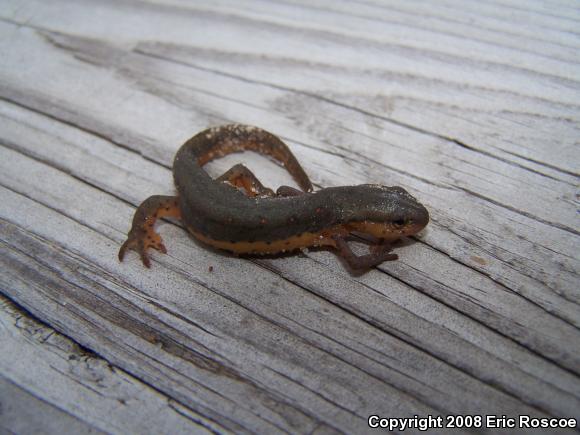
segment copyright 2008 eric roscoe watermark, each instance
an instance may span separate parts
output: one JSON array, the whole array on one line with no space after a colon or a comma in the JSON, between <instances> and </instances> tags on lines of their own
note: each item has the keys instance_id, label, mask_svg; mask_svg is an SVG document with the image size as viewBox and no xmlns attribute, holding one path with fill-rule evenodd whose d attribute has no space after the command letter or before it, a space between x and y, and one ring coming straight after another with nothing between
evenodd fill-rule
<instances>
[{"instance_id":1,"label":"copyright 2008 eric roscoe watermark","mask_svg":"<svg viewBox=\"0 0 580 435\"><path fill-rule=\"evenodd\" d=\"M423 417L416 415L408 418L382 417L378 415L370 415L367 421L369 427L372 428L401 432L410 429L422 431L426 431L430 429L508 429L525 429L544 428L548 429L569 428L577 428L577 421L575 418L539 418L526 415L519 415L514 417L503 415L449 415L445 416L435 415L430 415Z\"/></svg>"}]
</instances>

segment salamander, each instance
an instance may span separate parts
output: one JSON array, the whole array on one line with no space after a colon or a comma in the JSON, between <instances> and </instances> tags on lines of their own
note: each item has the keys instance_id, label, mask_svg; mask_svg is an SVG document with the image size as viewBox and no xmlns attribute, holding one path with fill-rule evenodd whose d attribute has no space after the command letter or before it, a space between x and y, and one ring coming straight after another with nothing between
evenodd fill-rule
<instances>
[{"instance_id":1,"label":"salamander","mask_svg":"<svg viewBox=\"0 0 580 435\"><path fill-rule=\"evenodd\" d=\"M355 271L365 270L386 261L398 259L397 255L390 253L392 242L402 237L416 234L429 223L429 214L425 207L401 187L372 184L325 188L315 191L309 178L286 144L276 136L258 127L234 124L206 129L192 137L178 150L174 159L173 172L177 196L151 196L137 207L127 239L119 250L119 258L122 262L127 249L138 251L144 265L150 268L149 247L167 253L161 238L154 228L157 219L164 217L180 219L191 234L204 244L236 254L277 254L310 247L326 247L334 250ZM276 192L264 186L248 168L240 164L234 166L217 179L212 179L202 167L208 162L228 154L249 150L268 156L282 164L294 178L301 190L282 185ZM346 242L353 234L360 235L370 246L368 255L356 255Z\"/></svg>"}]
</instances>

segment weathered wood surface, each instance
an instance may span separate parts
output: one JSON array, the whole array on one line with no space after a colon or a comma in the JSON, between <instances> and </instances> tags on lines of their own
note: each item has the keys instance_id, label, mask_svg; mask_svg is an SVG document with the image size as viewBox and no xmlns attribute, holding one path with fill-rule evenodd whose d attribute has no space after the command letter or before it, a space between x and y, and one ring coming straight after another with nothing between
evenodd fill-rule
<instances>
[{"instance_id":1,"label":"weathered wood surface","mask_svg":"<svg viewBox=\"0 0 580 435\"><path fill-rule=\"evenodd\" d=\"M4 297L0 297L0 325L2 325L0 363L0 385L1 399L0 432L4 434L11 433L57 433L61 434L96 433L215 433L211 423L115 367L48 327L30 318L28 314L18 309Z\"/></svg>"},{"instance_id":2,"label":"weathered wood surface","mask_svg":"<svg viewBox=\"0 0 580 435\"><path fill-rule=\"evenodd\" d=\"M94 360L105 380L128 383L129 396L144 391L130 413L114 412L112 403L126 393L116 390L102 398L99 389L82 396L90 384L70 375L79 365L63 362L64 349L51 353L42 339L29 340L13 323L12 309L2 311L2 344L14 352L1 358L1 390L40 410L46 420L65 414L82 430L122 433L143 431L143 409L176 424L174 431L223 432L364 433L369 414L396 417L456 414L534 415L580 418L580 316L578 191L580 98L580 11L576 2L465 2L216 1L210 5L176 1L37 1L5 1L0 9L0 214L2 245L0 291L51 327L107 360ZM231 121L257 125L285 138L317 186L374 183L405 186L429 208L433 220L422 236L398 250L400 259L361 276L351 276L331 253L322 251L275 259L237 259L204 249L173 223L160 227L170 254L153 256L153 269L145 270L133 254L121 265L115 258L137 204L149 195L173 192L170 166L175 150L191 135L208 126ZM258 157L242 156L270 187L289 180L281 169ZM208 168L215 176L240 159L232 155ZM43 376L54 377L55 388L43 384Z\"/></svg>"}]
</instances>

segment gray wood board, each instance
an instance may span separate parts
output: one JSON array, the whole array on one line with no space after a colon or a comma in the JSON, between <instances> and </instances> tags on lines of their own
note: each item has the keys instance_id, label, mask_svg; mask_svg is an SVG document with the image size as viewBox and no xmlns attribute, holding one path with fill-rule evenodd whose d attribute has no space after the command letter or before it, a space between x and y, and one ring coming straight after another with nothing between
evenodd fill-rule
<instances>
[{"instance_id":1,"label":"gray wood board","mask_svg":"<svg viewBox=\"0 0 580 435\"><path fill-rule=\"evenodd\" d=\"M328 433L365 431L370 414L393 416L464 414L529 415L580 418L580 315L578 219L579 42L575 29L580 13L564 2L440 2L305 2L219 1L206 5L183 2L57 2L6 2L0 12L0 158L1 292L48 325L96 354L97 364L111 364L134 389L144 389L143 407L176 422L175 431ZM169 255L153 254L153 267L146 271L133 253L120 265L116 256L137 205L149 195L173 193L171 164L174 152L188 137L207 127L228 122L251 123L276 133L289 144L317 187L369 183L404 186L427 206L433 219L425 232L397 250L400 259L355 277L330 252L312 251L280 258L239 259L206 249L170 222L160 226ZM112 405L104 399L91 414L82 411L100 400L95 393L84 404L65 396L72 381L61 374L50 391L24 367L37 367L38 376L56 369L30 360L34 352L51 357L43 342L28 341L27 350L2 359L1 386L23 402L36 403L47 421L65 414L87 430L119 433L140 431L139 414L112 413L105 424L97 420ZM235 155L208 165L208 172L217 176L242 158L269 187L292 182L282 169L255 155ZM17 349L26 338L6 338L16 330L4 327L2 341Z\"/></svg>"},{"instance_id":2,"label":"gray wood board","mask_svg":"<svg viewBox=\"0 0 580 435\"><path fill-rule=\"evenodd\" d=\"M201 434L216 433L220 426L212 427L211 423L122 371L58 333L53 329L36 321L5 298L0 297L0 322L2 326L0 362L0 432L20 434L139 433L197 433Z\"/></svg>"}]
</instances>

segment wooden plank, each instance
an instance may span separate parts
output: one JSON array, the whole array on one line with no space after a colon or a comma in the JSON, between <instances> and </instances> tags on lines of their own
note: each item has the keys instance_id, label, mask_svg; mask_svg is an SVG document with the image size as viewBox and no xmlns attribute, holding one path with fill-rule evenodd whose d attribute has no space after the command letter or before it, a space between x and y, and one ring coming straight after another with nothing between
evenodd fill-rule
<instances>
[{"instance_id":1,"label":"wooden plank","mask_svg":"<svg viewBox=\"0 0 580 435\"><path fill-rule=\"evenodd\" d=\"M281 86L304 90L404 124L451 140L519 165L558 177L562 171L579 173L573 164L577 82L576 63L579 43L570 37L562 44L563 32L573 31L574 15L565 20L536 14L528 21L506 20L497 7L463 6L464 2L434 7L429 3L408 5L401 1L375 5L355 3L339 6L332 2L323 7L309 3L283 7L271 2L248 2L241 8L238 2L213 2L214 8L182 2L163 2L140 5L138 20L129 5L121 9L116 2L99 4L98 13L114 30L87 21L84 4L55 3L33 2L18 7L16 18L22 16L29 25L105 39L114 31L116 44L132 45L140 41L156 41L186 46L195 52L197 65ZM161 35L156 33L156 26L173 29ZM548 151L545 142L555 144ZM535 41L534 47L529 47L530 38ZM540 118L542 128L535 128ZM554 138L554 128L560 133Z\"/></svg>"},{"instance_id":2,"label":"wooden plank","mask_svg":"<svg viewBox=\"0 0 580 435\"><path fill-rule=\"evenodd\" d=\"M0 395L1 399L0 428L1 433L27 434L142 433L148 432L185 434L190 433L207 434L221 432L223 428L186 409L121 370L112 366L96 355L82 348L50 327L42 324L4 298L0 296L0 321L2 325L0 363Z\"/></svg>"},{"instance_id":3,"label":"wooden plank","mask_svg":"<svg viewBox=\"0 0 580 435\"><path fill-rule=\"evenodd\" d=\"M42 134L40 128L34 128L22 143L26 143L28 147L28 152L34 155L36 159L50 160L52 156L67 156L64 158L60 158L58 163L55 162L63 172L65 179L69 178L68 174L78 178L84 176L88 178L89 185L95 185L100 182L115 181L120 177L113 171L131 164L127 160L129 158L135 159L135 154L128 152L123 153L119 151L115 154L114 152L101 148L106 145L106 141L99 141L99 147L102 152L98 153L104 157L113 156L117 164L113 166L112 162L107 165L104 164L96 165L102 169L105 168L111 168L107 172L99 174L94 174L89 163L94 161L95 156L86 154L92 149L95 149L95 142L91 143L90 139L86 133L75 131L72 128L71 136L66 134L67 129L61 128L59 132L61 141L49 140ZM43 198L49 198L59 196L59 186L67 185L69 189L71 185L71 180L66 181L57 179L53 182L47 183L38 177L30 177L31 174L42 173L44 177L51 175L53 171L47 172L47 168L41 167L37 169L30 167L25 171L25 177L19 175L25 164L19 160L19 154L15 154L7 151L7 154L3 155L3 159L7 164L7 168L15 168L14 171L7 172L2 181L12 189L17 189L26 196L33 195L37 192L36 200L43 200ZM103 206L108 201L106 197L96 201L101 205L99 208L99 214L95 215L95 211L93 206L95 200L89 190L85 189L70 197L70 203L67 203L60 199L59 212L66 213L70 213L69 209L74 210L79 210L79 214L74 216L75 219L84 220L88 217L94 219L98 222L99 230L107 230L110 234L111 228L127 225L126 224L127 219L129 219L131 211L127 210L127 216L121 219L117 219L115 223L106 221L109 217L118 214L119 205L111 205L108 209ZM383 323L381 311L393 313L397 311L399 316L404 315L404 311L399 307L395 306L385 306L385 302L373 298L368 301L363 301L362 306L374 305L380 308L375 315L374 322L379 322ZM291 272L297 270L301 271L301 275L312 276L313 279L307 284L310 286L316 285L313 280L318 278L324 274L324 268L316 267L311 272L304 274L309 269L303 265L298 267L290 265L287 269L283 271L284 275L289 276ZM233 294L228 295L229 298L240 298L239 292L245 289L248 293L244 296L246 301L256 297L254 288L256 272L251 272L247 283L241 288L236 288ZM188 265L188 270L196 270L195 274L203 275L202 271L207 271L208 263L199 261L207 254L203 248L199 248L197 253L192 257L196 259L192 263ZM274 294L274 301L266 304L264 300L258 300L251 310L263 311L262 315L266 315L272 311L280 302L280 294ZM365 288L355 289L351 289L352 285L349 281L341 280L333 279L337 293L341 292L344 296L348 297L348 294L358 293ZM302 300L306 307L315 306L315 302L310 300L304 300L304 295L288 294L290 290L286 287L284 293L288 295L288 303L283 305L285 306L293 301L298 301ZM86 147L84 152L74 151L67 142L74 137L80 142L76 145L80 148ZM144 177L146 173L150 173L154 179L154 173L147 165L147 162L140 161L141 165L132 164L134 166L143 166L143 174L137 173ZM344 325L328 325L328 334L333 334L344 329ZM109 266L112 263L118 271L122 271L124 266L117 265L114 256L106 255ZM42 121L43 117L29 113L26 118L28 123L33 122ZM427 341L432 340L443 341L436 337L444 330L440 330L431 337L422 337L421 339ZM210 288L220 288L227 284L227 280L225 281L220 280L216 283L212 283ZM61 149L56 153L54 149L50 150L50 144L59 147L63 146L67 149ZM348 340L355 342L364 342L362 337L357 336ZM228 276L239 276L240 270L234 272L233 270L225 274ZM443 336L442 339L448 343L455 340L451 336ZM142 276L141 266L137 263L135 269L138 275ZM499 370L495 367L491 367L489 374L496 372L503 373L504 370ZM305 318L300 323L305 325L311 323L312 319ZM111 236L121 237L121 232L117 229ZM164 298L168 296L158 292L155 295L156 298ZM426 373L420 374L425 368L421 368L416 375L424 378ZM340 317L339 313L329 313L330 318ZM27 127L22 124L19 134L23 134ZM20 190L31 182L36 183L25 190ZM214 266L216 270L221 270L225 265L222 264ZM418 321L410 318L407 327ZM182 253L184 258L192 258L190 253ZM79 198L86 198L86 202L84 205L79 202ZM163 281L164 277L162 277L162 281L157 283L156 287L163 286ZM14 118L18 108L14 108L11 114ZM74 251L80 250L80 246L70 247ZM329 308L320 307L316 312L327 310ZM424 329L420 326L412 332L416 335L419 329ZM337 295L324 295L332 300ZM537 392L539 395L546 386L542 386ZM424 301L425 309L429 309L427 306L430 302ZM492 403L498 403L498 398L489 401ZM349 307L349 310L356 310L361 308L355 307ZM43 186L56 189L47 191ZM226 258L224 262L229 263L232 259ZM176 301L174 303L177 307L182 304ZM77 234L80 232L71 230L70 233ZM357 330L363 326L358 324L355 328ZM99 191L102 191L104 186L98 186ZM339 269L340 265L334 264L335 269ZM318 291L324 291L328 292L328 289L318 289ZM408 388L407 382L400 383ZM429 373L428 377L433 379L433 374ZM221 256L217 256L217 259L224 261ZM479 359L476 354L472 361ZM339 301L344 305L347 301L343 300ZM93 248L95 246L96 241L92 240ZM84 139L89 141L83 146ZM401 293L409 289L402 288ZM463 360L460 364L464 365L467 363ZM74 162L76 167L69 163L70 158L70 162ZM359 352L362 353L365 348L361 348ZM280 323L280 319L276 319L276 323ZM59 227L58 231L59 233L63 230ZM502 409L507 409L505 403ZM288 260L295 263L293 258ZM110 245L107 249L107 252L111 249ZM88 159L87 164L82 162ZM280 261L276 261L275 264L280 264ZM345 320L344 324L351 323ZM433 329L433 324L428 327ZM409 339L404 334L402 337ZM465 406L458 403L457 406ZM38 214L36 213L29 213L32 215ZM457 375L449 376L455 378ZM108 145L112 148L115 145ZM170 178L168 173L166 178ZM370 343L367 348L371 348ZM426 383L428 379L423 379ZM96 225L95 222L90 225ZM384 341L384 338L378 341ZM21 150L26 151L22 147ZM190 249L193 247L185 247ZM296 275L295 271L292 275ZM274 287L281 286L279 284ZM557 376L561 378L561 374ZM7 203L12 202L8 200Z\"/></svg>"},{"instance_id":4,"label":"wooden plank","mask_svg":"<svg viewBox=\"0 0 580 435\"><path fill-rule=\"evenodd\" d=\"M25 390L19 388L0 375L0 392L3 398L10 398L3 403L2 414L0 418L0 428L4 434L49 434L53 433L72 434L86 434L91 433L100 434L104 433L95 430L88 425L70 415L30 394Z\"/></svg>"},{"instance_id":5,"label":"wooden plank","mask_svg":"<svg viewBox=\"0 0 580 435\"><path fill-rule=\"evenodd\" d=\"M485 275L490 275L499 281L481 293L477 284L468 295L479 302L474 305L457 295L457 289L443 300L452 306L470 304L474 315L487 323L505 324L503 318L511 316L512 311L528 314L528 320L518 319L517 325L511 324L502 332L516 335L527 344L541 345L542 336L529 337L529 331L537 328L539 319L546 318L548 322L557 322L558 326L553 327L560 333L569 328L569 339L573 341L577 331L566 326L560 329L559 322L530 304L526 299L530 295L531 302L549 313L557 310L563 319L577 326L580 312L576 304L561 303L562 297L577 301L576 274L551 261L553 253L546 238L538 243L529 243L540 234L550 232L549 239L558 241L558 245L566 250L560 261L572 268L577 267L578 262L574 260L574 244L567 233L551 226L511 213L500 207L494 207L471 196L466 198L462 193L431 181L422 182L425 175L415 176L409 171L417 169L416 157L413 162L400 161L394 166L387 165L377 166L381 159L380 152L371 148L373 142L367 141L366 149L372 152L375 164L370 165L369 158L342 149L338 150L347 160L325 152L315 154L311 152L300 160L311 162L305 166L314 168L308 172L315 174L315 180L323 185L335 185L340 183L338 174L330 174L321 180L323 168L330 167L339 173L349 171L353 184L383 178L385 169L391 169L393 178L401 180L399 184L415 188L433 212L432 230L439 224L443 227L442 240L435 231L429 231L425 240L429 243L435 238L435 248L448 252L446 247L450 242L449 227L452 236L456 235L459 239L456 243L462 247L454 252L464 252L459 261L472 266ZM423 287L440 297L438 282L444 283L444 287L457 288L457 283L449 282L450 278L446 272L450 266L435 266L426 273L429 283ZM155 61L155 67L164 77L180 74L181 83L186 85L190 70L184 67L175 71L172 65L160 65ZM533 229L509 227L509 231L515 233L515 241L513 235L501 245L501 240L505 238L504 229L494 221L500 213L513 222ZM546 268L553 268L552 274L563 277L557 283L560 294L548 289L553 285L542 281ZM561 341L563 348L559 355L555 355L551 339L546 337L550 357L575 358L567 350L568 340ZM149 94L167 96L167 90L154 88L150 78L147 83ZM506 294L503 287L506 283L511 288L522 291L524 298ZM148 61L138 58L135 70L147 72ZM527 259L523 256L530 250L530 244L535 251L544 248L540 255ZM149 190L138 196L129 198L134 204L156 190ZM64 111L68 111L63 103L60 108L46 109L58 116ZM410 274L416 279L424 280L412 268L404 271L406 277ZM480 312L481 297L487 298L488 310ZM107 132L107 137L125 136L130 132ZM465 210L470 210L470 221L463 225ZM47 102L32 102L32 107L47 107ZM487 279L479 274L467 271L475 276L469 281ZM69 122L78 122L78 115L65 116ZM100 123L95 126L86 123L82 127L92 130L99 128ZM181 112L166 108L174 119ZM231 91L224 82L219 83L225 92ZM501 316L489 320L489 311ZM572 361L566 366L578 368L577 361ZM464 237L473 243L465 247ZM522 273L509 272L515 268L520 268ZM539 279L544 288L537 292ZM447 207L447 215L437 212ZM12 96L9 88L7 95L18 100L19 96ZM538 270L537 264L545 264L543 270ZM483 249L475 249L474 245L483 244ZM189 81L200 81L197 77L189 77ZM498 296L507 300L498 304ZM226 101L227 106L232 110L232 102ZM148 153L147 148L143 147L139 152ZM477 178L490 178L484 173ZM276 98L276 91L271 89L270 93ZM106 114L107 118L113 118L115 114ZM112 88L112 84L108 81L107 86ZM181 96L185 95L186 90L182 90ZM91 64L98 60L91 58ZM259 116L265 112L259 109ZM528 285L521 285L523 279ZM458 159L464 162L467 157ZM171 161L169 156L163 160ZM165 193L171 188L167 185ZM325 113L332 109L328 106ZM125 68L131 67L125 63ZM85 167L82 172L89 170Z\"/></svg>"},{"instance_id":6,"label":"wooden plank","mask_svg":"<svg viewBox=\"0 0 580 435\"><path fill-rule=\"evenodd\" d=\"M369 414L404 416L435 414L493 414L580 417L580 356L580 310L577 201L578 41L567 37L575 14L562 4L549 14L543 3L475 5L450 1L435 5L419 2L412 9L406 2L212 2L212 6L178 2L30 2L24 5L7 2L0 29L0 141L3 263L0 290L44 321L156 389L218 431L251 432L364 432ZM318 186L375 182L404 185L429 207L433 220L424 235L399 249L402 259L356 278L348 274L330 252L316 252L276 259L240 260L203 249L172 224L162 227L170 255L154 255L154 269L145 272L134 255L120 266L115 257L136 205L150 194L173 192L170 167L174 151L187 137L208 125L232 121L261 125L286 139ZM251 168L272 187L288 180L281 170L257 158L249 158ZM237 160L237 155L207 168L215 176ZM504 18L507 11L531 21Z\"/></svg>"}]
</instances>

